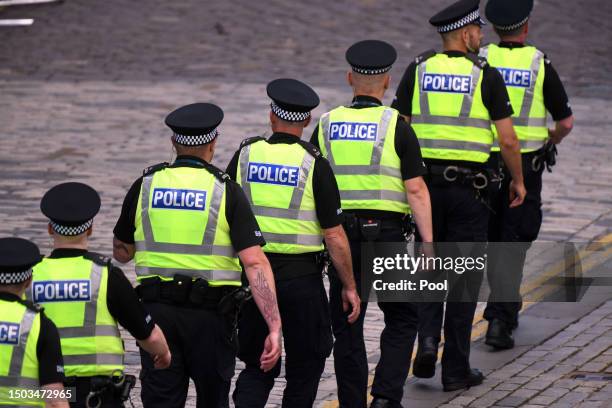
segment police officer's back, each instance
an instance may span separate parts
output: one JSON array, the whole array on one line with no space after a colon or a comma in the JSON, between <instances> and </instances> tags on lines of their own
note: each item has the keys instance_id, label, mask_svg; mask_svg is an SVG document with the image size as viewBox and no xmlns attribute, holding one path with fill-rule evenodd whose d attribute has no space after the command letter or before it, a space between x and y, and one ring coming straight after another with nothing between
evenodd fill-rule
<instances>
[{"instance_id":1,"label":"police officer's back","mask_svg":"<svg viewBox=\"0 0 612 408\"><path fill-rule=\"evenodd\" d=\"M47 313L57 326L60 334L66 374L65 385L77 389L72 407L96 406L99 402L101 407L120 407L127 396L136 379L124 376L124 347L118 325L120 324L137 339L138 344L156 360L158 368L166 368L170 363L170 354L164 335L143 307L130 283L121 270L112 264L109 258L88 251L88 237L92 234L94 218L100 208L100 198L97 192L86 184L71 182L60 184L49 190L41 200L41 211L49 219L48 232L53 240L53 252L34 267L32 288L27 293L29 299L45 307Z\"/></svg>"},{"instance_id":2,"label":"police officer's back","mask_svg":"<svg viewBox=\"0 0 612 408\"><path fill-rule=\"evenodd\" d=\"M501 75L472 53L479 51L481 36L480 25L484 23L479 16L479 0L463 0L453 4L430 19L442 37L445 52L439 54L432 50L421 55L408 67L399 85L393 105L410 120L419 140L428 172L426 177L432 199L432 211L434 223L434 241L439 242L460 242L481 243L471 246L471 257L484 256L484 243L487 239L487 187L492 180L486 166L494 139L491 128L493 123L497 131L503 157L514 178L509 189L513 206L521 205L525 194L518 144L512 125L510 103ZM444 322L445 342L442 363L442 380L445 390L453 390L481 383L483 378L480 372L470 369L469 358L471 327L483 271L471 270L460 276L451 271L447 277L455 281L449 293ZM428 378L434 374L443 315L443 303L419 303L419 347L413 368L414 376ZM447 246L448 253L437 253L438 256L457 256L457 248Z\"/></svg>"},{"instance_id":3,"label":"police officer's back","mask_svg":"<svg viewBox=\"0 0 612 408\"><path fill-rule=\"evenodd\" d=\"M51 320L46 317L45 313L30 302L22 300L24 294L32 279L32 267L42 259L36 244L20 238L0 238L0 309L2 313L0 324L0 406L41 406L67 408L71 390L64 390L63 383L64 377L62 356L59 335L56 327ZM56 397L45 400L46 395L35 395L42 392L56 393Z\"/></svg>"},{"instance_id":4,"label":"police officer's back","mask_svg":"<svg viewBox=\"0 0 612 408\"><path fill-rule=\"evenodd\" d=\"M241 286L242 262L255 299L262 312L269 329L260 363L264 370L272 369L281 355L280 324L272 272L260 246L265 243L249 204L240 187L221 171L210 164L223 115L222 110L214 104L196 103L179 108L167 116L166 123L173 131L172 142L178 153L175 163L152 166L133 184L125 198L121 215L115 228L115 258L124 262L135 259L139 293L146 306L166 334L173 357L170 369L161 371L152 370L153 362L148 355L142 354L142 397L145 407L181 407L185 404L190 378L195 382L198 408L227 406L230 384L235 365L235 339L234 326L237 312L231 300L243 292L236 292Z\"/></svg>"},{"instance_id":5,"label":"police officer's back","mask_svg":"<svg viewBox=\"0 0 612 408\"><path fill-rule=\"evenodd\" d=\"M278 79L268 84L267 93L272 100L270 118L273 134L267 140L259 137L244 140L228 167L228 173L240 183L251 203L267 243L264 248L273 268L279 299L279 306L284 328L286 386L283 397L283 407L310 407L314 404L321 375L332 346L331 324L326 293L323 285L321 258L324 241L339 272L344 287L342 295L352 323L359 314L360 303L352 273L349 244L343 229L339 193L331 167L314 146L300 140L303 130L310 122L311 112L319 103L318 95L307 85L294 79ZM236 407L264 407L276 376L280 373L280 361L274 371L267 374L260 370L258 361L266 326L254 305L250 304L244 312L240 324L240 358L247 364L238 379L234 396Z\"/></svg>"},{"instance_id":6,"label":"police officer's back","mask_svg":"<svg viewBox=\"0 0 612 408\"><path fill-rule=\"evenodd\" d=\"M362 299L367 300L372 271L361 269L362 242L405 242L405 223L410 210L425 241L431 242L431 215L428 190L421 176L425 171L416 137L410 126L401 119L395 109L383 106L381 101L390 82L389 71L396 59L396 51L390 44L376 40L365 40L352 45L346 52L346 58L351 68L347 78L355 97L350 105L338 107L322 116L312 138L313 143L319 147L332 166L338 182L347 233L349 237L355 277ZM399 302L379 302L379 306L385 315L385 326L380 343L381 355L372 385L373 407L394 407L400 405L404 385L409 369L416 329L416 310L412 304ZM365 407L368 382L368 368L363 331L363 325L367 304L363 303L358 322L348 325L340 301L340 287L332 269L330 276L330 300L335 338L334 359L340 406Z\"/></svg>"},{"instance_id":7,"label":"police officer's back","mask_svg":"<svg viewBox=\"0 0 612 408\"><path fill-rule=\"evenodd\" d=\"M480 55L487 58L490 65L497 68L503 76L514 110L513 123L520 142L527 197L524 204L517 208L509 208L507 194L511 176L501 160L498 146L494 146L491 163L500 169L503 177L500 191L493 197L492 206L495 212L490 219L489 242L522 242L522 244L489 244L488 279L491 289L491 294L484 316L489 322L485 343L499 349L513 348L512 330L518 325L518 313L521 307L520 286L526 254L531 242L536 239L542 222L541 197L543 170L554 163L557 145L572 130L573 116L565 90L559 76L544 52L526 43L529 30L533 0L490 0L486 7L486 15L501 40L498 44L490 44L480 50ZM556 123L554 130L547 127L547 111Z\"/></svg>"}]
</instances>

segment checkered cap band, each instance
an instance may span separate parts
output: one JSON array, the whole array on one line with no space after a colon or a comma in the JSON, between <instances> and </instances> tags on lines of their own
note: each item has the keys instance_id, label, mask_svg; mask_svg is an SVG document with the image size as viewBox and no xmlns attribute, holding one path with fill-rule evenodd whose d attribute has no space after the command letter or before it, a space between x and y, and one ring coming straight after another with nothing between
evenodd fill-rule
<instances>
[{"instance_id":1,"label":"checkered cap band","mask_svg":"<svg viewBox=\"0 0 612 408\"><path fill-rule=\"evenodd\" d=\"M389 71L392 67L393 66L383 67L385 68L371 69L366 69L353 66L351 66L352 70L357 73L365 75L377 75L385 73Z\"/></svg>"},{"instance_id":2,"label":"checkered cap band","mask_svg":"<svg viewBox=\"0 0 612 408\"><path fill-rule=\"evenodd\" d=\"M21 272L13 273L15 272L9 273L0 273L0 284L5 285L18 284L24 282L32 276L32 268Z\"/></svg>"},{"instance_id":3,"label":"checkered cap band","mask_svg":"<svg viewBox=\"0 0 612 408\"><path fill-rule=\"evenodd\" d=\"M294 112L285 110L281 108L273 102L271 104L271 109L274 113L276 115L280 118L286 121L293 122L301 122L307 119L311 116L311 112Z\"/></svg>"},{"instance_id":4,"label":"checkered cap band","mask_svg":"<svg viewBox=\"0 0 612 408\"><path fill-rule=\"evenodd\" d=\"M517 29L522 26L528 21L530 16L527 16L526 18L519 22L508 26L499 26L495 25L496 28L502 31L511 31Z\"/></svg>"},{"instance_id":5,"label":"checkered cap band","mask_svg":"<svg viewBox=\"0 0 612 408\"><path fill-rule=\"evenodd\" d=\"M203 145L211 142L217 137L219 133L216 127L214 130L206 134L200 135L186 135L174 134L173 138L175 142L181 145L190 146L194 146Z\"/></svg>"},{"instance_id":6,"label":"checkered cap band","mask_svg":"<svg viewBox=\"0 0 612 408\"><path fill-rule=\"evenodd\" d=\"M476 10L459 20L450 24L438 27L437 30L440 33L444 33L456 30L474 22L481 19L480 18L479 10Z\"/></svg>"},{"instance_id":7,"label":"checkered cap band","mask_svg":"<svg viewBox=\"0 0 612 408\"><path fill-rule=\"evenodd\" d=\"M86 231L91 227L93 223L93 218L85 223L77 226L66 226L58 224L52 221L50 222L53 230L60 235L67 236L74 236L82 234Z\"/></svg>"}]
</instances>

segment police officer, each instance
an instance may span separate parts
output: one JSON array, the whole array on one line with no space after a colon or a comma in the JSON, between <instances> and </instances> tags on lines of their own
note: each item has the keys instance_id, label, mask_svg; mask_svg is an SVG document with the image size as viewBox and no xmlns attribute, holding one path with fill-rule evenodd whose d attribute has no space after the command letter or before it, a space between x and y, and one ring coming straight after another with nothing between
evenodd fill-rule
<instances>
[{"instance_id":1,"label":"police officer","mask_svg":"<svg viewBox=\"0 0 612 408\"><path fill-rule=\"evenodd\" d=\"M311 121L311 110L319 105L319 97L308 85L293 79L277 79L267 85L267 94L272 99L270 117L273 134L267 139L256 137L244 140L228 166L227 173L242 186L252 206L267 243L264 250L271 263L277 287L286 353L286 385L281 406L295 408L313 406L326 359L332 351L332 337L328 301L322 278L320 259L324 239L343 285L342 296L349 322L353 322L359 314L360 302L352 272L349 244L343 229L339 192L331 167L314 146L300 139L304 129ZM252 303L243 314L240 329L240 357L246 364L237 381L234 401L237 407L264 407L276 376L280 374L280 361L272 372L266 373L259 369L258 360L265 334L265 322Z\"/></svg>"},{"instance_id":2,"label":"police officer","mask_svg":"<svg viewBox=\"0 0 612 408\"><path fill-rule=\"evenodd\" d=\"M488 279L491 289L491 295L484 316L489 322L485 343L499 349L507 349L515 346L511 331L518 326L518 313L521 307L520 296L520 286L526 254L531 242L536 239L542 222L541 201L542 177L548 151L570 133L573 125L573 117L566 92L556 71L544 53L535 47L525 43L528 35L530 14L533 8L533 0L490 0L486 7L486 15L501 40L499 44L491 44L480 50L480 55L487 58L490 65L498 68L503 75L514 110L513 123L521 145L523 171L527 193L525 203L517 208L509 208L507 198L510 175L506 167L502 166L501 171L503 175L502 187L493 202L495 213L490 220L489 242L523 242L515 245L500 244L500 246L490 245L488 261ZM494 146L491 162L496 165L500 162L498 146ZM548 110L556 124L554 129L548 129L546 118Z\"/></svg>"},{"instance_id":3,"label":"police officer","mask_svg":"<svg viewBox=\"0 0 612 408\"><path fill-rule=\"evenodd\" d=\"M341 106L323 115L313 134L312 142L319 147L332 166L338 182L342 207L345 213L345 226L350 242L354 271L362 299L368 299L368 293L363 293L372 272L361 269L362 242L405 242L405 221L411 209L424 241L432 241L430 196L422 177L425 171L416 137L410 126L403 121L396 110L382 105L382 99L391 79L388 73L396 59L396 51L389 43L376 40L365 40L352 45L346 52L346 58L352 69L346 76L355 96L349 106ZM416 307L408 302L378 302L385 316L385 328L382 333L380 343L381 356L377 366L371 393L374 397L371 407L399 407L402 397L404 384L408 374L417 325ZM335 341L334 348L334 361L337 379L339 400L342 407L365 407L368 381L368 367L363 332L363 325L367 303L362 303L359 319L352 325L348 324L341 300L341 286L336 274L330 273L330 300Z\"/></svg>"},{"instance_id":4,"label":"police officer","mask_svg":"<svg viewBox=\"0 0 612 408\"><path fill-rule=\"evenodd\" d=\"M38 247L26 239L12 238L0 238L0 309L2 313L0 324L0 406L42 406L64 408L68 407L67 397L71 390L64 390L63 384L64 376L63 363L59 335L56 327L51 320L46 317L45 313L30 302L22 300L24 294L32 279L32 267L41 260L41 256ZM42 399L34 395L39 390L57 393L56 398Z\"/></svg>"},{"instance_id":5,"label":"police officer","mask_svg":"<svg viewBox=\"0 0 612 408\"><path fill-rule=\"evenodd\" d=\"M127 329L142 349L151 354L158 368L166 368L170 363L171 356L164 335L143 307L130 283L121 270L113 265L107 257L88 251L88 241L93 232L93 221L100 208L100 197L94 189L83 183L69 182L54 186L42 198L40 207L43 214L49 219L48 232L53 240L53 252L34 267L32 288L27 293L28 298L44 307L49 317L58 327L65 364L66 387L76 387L76 397L71 407L96 406L99 402L101 407L123 407L122 394L129 392L130 378L124 376L124 347L117 324Z\"/></svg>"},{"instance_id":6,"label":"police officer","mask_svg":"<svg viewBox=\"0 0 612 408\"><path fill-rule=\"evenodd\" d=\"M513 178L509 186L509 197L512 207L520 205L525 197L518 141L512 126L512 109L501 75L476 56L482 36L478 0L460 0L429 19L443 38L444 53L429 51L419 56L407 69L399 85L393 105L410 120L419 140L428 171L427 180L431 196L435 242L458 242L477 243L466 249L453 245L444 245L442 251L437 251L436 256L456 256L461 252L474 258L484 257L484 243L487 239L487 223L489 211L486 205L486 188L491 178L485 168L494 138L491 121L497 131L501 153ZM449 276L454 283L448 294L444 323L445 340L442 361L442 379L444 390L450 391L483 383L483 376L478 370L470 368L469 355L472 321L476 306L476 298L484 271L475 268L460 275L450 271ZM443 315L443 303L419 303L419 346L413 367L414 376L425 378L433 377Z\"/></svg>"},{"instance_id":7,"label":"police officer","mask_svg":"<svg viewBox=\"0 0 612 408\"><path fill-rule=\"evenodd\" d=\"M171 366L166 370L151 370L154 362L147 353L141 353L142 367L142 399L145 407L184 407L190 378L195 382L198 407L228 407L230 383L235 367L235 336L236 306L227 308L220 305L230 304L244 293L240 290L243 264L253 295L269 329L259 362L262 369L267 371L274 367L281 353L280 332L281 326L272 271L261 247L265 242L243 191L224 173L211 164L223 112L218 106L206 103L196 103L176 109L166 117L166 124L173 130L172 142L178 156L173 164L163 163L146 169L143 176L134 183L126 195L120 217L115 227L114 256L123 263L135 258L139 294L167 337L173 357Z\"/></svg>"}]
</instances>

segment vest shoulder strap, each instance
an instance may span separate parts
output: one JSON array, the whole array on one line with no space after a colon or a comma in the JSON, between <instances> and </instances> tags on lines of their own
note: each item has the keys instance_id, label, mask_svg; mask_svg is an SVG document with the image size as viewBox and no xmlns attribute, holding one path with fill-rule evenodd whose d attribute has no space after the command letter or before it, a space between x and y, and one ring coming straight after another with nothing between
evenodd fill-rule
<instances>
[{"instance_id":1,"label":"vest shoulder strap","mask_svg":"<svg viewBox=\"0 0 612 408\"><path fill-rule=\"evenodd\" d=\"M300 146L306 150L310 155L316 159L322 158L322 155L320 151L317 147L310 143L302 140L301 139L296 142L300 145Z\"/></svg>"},{"instance_id":2,"label":"vest shoulder strap","mask_svg":"<svg viewBox=\"0 0 612 408\"><path fill-rule=\"evenodd\" d=\"M100 266L106 266L110 269L112 265L111 262L111 258L107 256L98 253L92 252L87 252L83 257L89 260L90 260Z\"/></svg>"},{"instance_id":3,"label":"vest shoulder strap","mask_svg":"<svg viewBox=\"0 0 612 408\"><path fill-rule=\"evenodd\" d=\"M204 168L212 174L220 181L224 183L225 183L232 180L231 179L229 175L220 169L214 166L209 164Z\"/></svg>"},{"instance_id":4,"label":"vest shoulder strap","mask_svg":"<svg viewBox=\"0 0 612 408\"><path fill-rule=\"evenodd\" d=\"M474 65L478 66L481 70L486 68L488 65L486 58L481 57L475 54L468 52L465 56L467 59L471 61Z\"/></svg>"},{"instance_id":5,"label":"vest shoulder strap","mask_svg":"<svg viewBox=\"0 0 612 408\"><path fill-rule=\"evenodd\" d=\"M433 49L429 49L421 54L415 58L415 64L418 65L433 57L437 54L435 50Z\"/></svg>"},{"instance_id":6,"label":"vest shoulder strap","mask_svg":"<svg viewBox=\"0 0 612 408\"><path fill-rule=\"evenodd\" d=\"M162 162L148 167L143 170L143 176L147 176L152 174L160 170L164 169L170 165L168 162Z\"/></svg>"},{"instance_id":7,"label":"vest shoulder strap","mask_svg":"<svg viewBox=\"0 0 612 408\"><path fill-rule=\"evenodd\" d=\"M17 302L18 302L24 306L29 310L38 313L43 311L44 309L43 307L37 304L35 304L30 300L22 299L17 300Z\"/></svg>"},{"instance_id":8,"label":"vest shoulder strap","mask_svg":"<svg viewBox=\"0 0 612 408\"><path fill-rule=\"evenodd\" d=\"M259 141L266 140L264 137L260 136L253 136L255 137L250 137L243 140L240 145L239 148L240 149L254 143Z\"/></svg>"}]
</instances>

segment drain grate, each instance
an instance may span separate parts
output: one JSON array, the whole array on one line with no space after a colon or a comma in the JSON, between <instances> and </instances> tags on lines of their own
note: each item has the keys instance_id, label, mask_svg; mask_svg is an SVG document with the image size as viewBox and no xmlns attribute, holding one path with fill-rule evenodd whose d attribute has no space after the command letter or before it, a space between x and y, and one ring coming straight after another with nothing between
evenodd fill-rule
<instances>
[{"instance_id":1,"label":"drain grate","mask_svg":"<svg viewBox=\"0 0 612 408\"><path fill-rule=\"evenodd\" d=\"M599 381L597 382L606 381L612 381L612 373L604 373L582 372L569 373L568 378L573 379L585 381Z\"/></svg>"}]
</instances>

